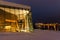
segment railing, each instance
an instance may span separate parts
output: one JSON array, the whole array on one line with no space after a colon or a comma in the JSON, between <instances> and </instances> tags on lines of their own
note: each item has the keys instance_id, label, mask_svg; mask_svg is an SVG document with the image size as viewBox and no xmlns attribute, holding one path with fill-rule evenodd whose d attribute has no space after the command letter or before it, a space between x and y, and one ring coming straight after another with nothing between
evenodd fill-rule
<instances>
[{"instance_id":1,"label":"railing","mask_svg":"<svg viewBox=\"0 0 60 40\"><path fill-rule=\"evenodd\" d=\"M44 27L42 28L46 28L46 26L49 31L51 26L53 28L54 28L55 31L59 30L59 28L60 24L54 24L56 23L52 24L46 24L40 23L36 23L35 26L39 28Z\"/></svg>"}]
</instances>

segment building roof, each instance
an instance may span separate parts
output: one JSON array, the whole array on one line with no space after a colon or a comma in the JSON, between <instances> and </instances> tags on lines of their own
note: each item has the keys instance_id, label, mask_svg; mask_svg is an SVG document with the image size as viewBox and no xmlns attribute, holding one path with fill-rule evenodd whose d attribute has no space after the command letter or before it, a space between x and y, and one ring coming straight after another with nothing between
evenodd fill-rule
<instances>
[{"instance_id":1,"label":"building roof","mask_svg":"<svg viewBox=\"0 0 60 40\"><path fill-rule=\"evenodd\" d=\"M30 6L19 4L14 3L5 1L0 0L0 5L10 6L13 7L23 8L27 9L26 8L28 9L32 8Z\"/></svg>"}]
</instances>

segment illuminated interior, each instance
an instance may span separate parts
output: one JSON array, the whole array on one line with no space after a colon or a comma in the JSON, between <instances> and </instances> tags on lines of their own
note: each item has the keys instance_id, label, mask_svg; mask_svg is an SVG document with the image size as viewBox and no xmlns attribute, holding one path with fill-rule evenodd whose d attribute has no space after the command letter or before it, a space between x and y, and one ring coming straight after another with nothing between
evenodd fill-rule
<instances>
[{"instance_id":1,"label":"illuminated interior","mask_svg":"<svg viewBox=\"0 0 60 40\"><path fill-rule=\"evenodd\" d=\"M32 22L32 18L30 10L27 9L17 8L5 6L0 6L0 32L28 32L33 31Z\"/></svg>"}]
</instances>

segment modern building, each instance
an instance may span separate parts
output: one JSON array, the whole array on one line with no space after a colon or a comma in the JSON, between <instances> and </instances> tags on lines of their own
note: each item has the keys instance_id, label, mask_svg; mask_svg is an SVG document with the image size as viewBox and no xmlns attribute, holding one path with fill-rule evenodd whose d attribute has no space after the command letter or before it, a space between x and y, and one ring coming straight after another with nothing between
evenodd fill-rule
<instances>
[{"instance_id":1,"label":"modern building","mask_svg":"<svg viewBox=\"0 0 60 40\"><path fill-rule=\"evenodd\" d=\"M20 4L12 3L13 2L0 1L0 32L28 32L33 31L32 19L31 8L30 6Z\"/></svg>"}]
</instances>

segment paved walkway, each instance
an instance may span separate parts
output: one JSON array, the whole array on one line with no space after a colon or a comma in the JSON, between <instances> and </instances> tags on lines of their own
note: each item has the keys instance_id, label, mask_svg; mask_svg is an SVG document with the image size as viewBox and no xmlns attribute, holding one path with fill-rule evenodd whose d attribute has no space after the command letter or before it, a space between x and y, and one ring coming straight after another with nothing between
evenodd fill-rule
<instances>
[{"instance_id":1,"label":"paved walkway","mask_svg":"<svg viewBox=\"0 0 60 40\"><path fill-rule=\"evenodd\" d=\"M60 31L54 31L42 30L34 30L34 32L30 33L23 33L25 32L17 33L0 33L0 40L60 40Z\"/></svg>"}]
</instances>

